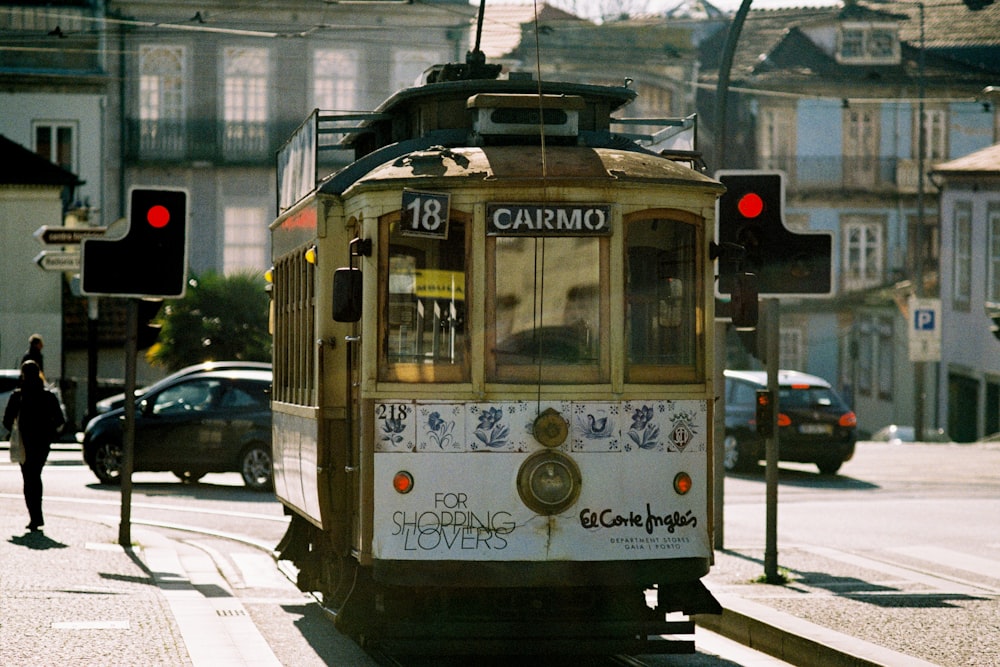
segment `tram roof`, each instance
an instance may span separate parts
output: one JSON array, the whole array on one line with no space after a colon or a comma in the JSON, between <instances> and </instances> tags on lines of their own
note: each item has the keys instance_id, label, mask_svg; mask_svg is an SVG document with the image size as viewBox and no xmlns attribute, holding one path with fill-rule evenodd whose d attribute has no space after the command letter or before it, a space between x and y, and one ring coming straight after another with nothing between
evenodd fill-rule
<instances>
[{"instance_id":1,"label":"tram roof","mask_svg":"<svg viewBox=\"0 0 1000 667\"><path fill-rule=\"evenodd\" d=\"M340 148L354 151L353 160L347 164L326 161L325 166L335 167L324 175L318 164L312 179L308 173L302 185L327 194L339 194L386 163L406 155L429 151L438 147L503 146L571 145L646 155L637 162L653 157L679 161L678 170L685 170L683 164L702 165L697 150L658 150L654 147L668 145L672 137L685 132L696 138L696 118L616 118L611 115L633 101L638 94L624 82L621 86L534 80L530 73L510 73L507 78L497 78L498 65L463 65L438 65L430 71L425 84L398 91L371 112L349 113L315 111L279 153L279 194L284 187L282 175L296 163L296 149L312 145L315 152ZM550 124L547 114L541 126L531 110L538 108L564 110L562 125ZM291 196L279 195L279 203L304 196L304 187L292 185ZM695 169L680 179L689 182L701 180ZM641 168L628 174L627 180L640 179ZM494 123L492 113L498 109L504 119ZM301 143L295 136L304 132L307 141ZM612 131L612 125L624 126L625 131ZM631 134L629 127L646 133ZM662 168L657 175L649 178L662 179Z\"/></svg>"},{"instance_id":2,"label":"tram roof","mask_svg":"<svg viewBox=\"0 0 1000 667\"><path fill-rule=\"evenodd\" d=\"M665 157L624 148L591 147L591 157L582 160L579 147L550 146L543 149L538 146L472 146L448 148L437 146L408 154L408 160L393 159L376 166L352 184L405 180L412 185L416 179L426 181L425 188L437 180L452 181L457 178L488 180L492 182L525 180L535 182L542 176L544 151L544 166L546 178L570 184L577 179L604 179L621 183L657 183L665 185L682 185L722 191L725 187L708 176ZM320 191L329 192L324 186Z\"/></svg>"}]
</instances>

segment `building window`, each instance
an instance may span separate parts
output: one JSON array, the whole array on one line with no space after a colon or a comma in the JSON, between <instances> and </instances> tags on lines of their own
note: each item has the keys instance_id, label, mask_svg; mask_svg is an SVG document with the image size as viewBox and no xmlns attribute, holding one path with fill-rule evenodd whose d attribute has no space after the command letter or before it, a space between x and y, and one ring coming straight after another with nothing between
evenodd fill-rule
<instances>
[{"instance_id":1,"label":"building window","mask_svg":"<svg viewBox=\"0 0 1000 667\"><path fill-rule=\"evenodd\" d=\"M924 109L923 116L923 127L919 122L919 111L915 109L914 116L913 145L913 156L920 156L921 129L926 140L923 146L923 157L929 161L941 161L947 158L947 135L948 127L946 109Z\"/></svg>"},{"instance_id":2,"label":"building window","mask_svg":"<svg viewBox=\"0 0 1000 667\"><path fill-rule=\"evenodd\" d=\"M856 59L863 58L864 54L864 31L859 29L850 29L844 28L841 33L841 42L840 55L842 59Z\"/></svg>"},{"instance_id":3,"label":"building window","mask_svg":"<svg viewBox=\"0 0 1000 667\"><path fill-rule=\"evenodd\" d=\"M345 50L317 49L313 56L313 108L341 111L353 110L358 107L359 67L359 57L357 52Z\"/></svg>"},{"instance_id":4,"label":"building window","mask_svg":"<svg viewBox=\"0 0 1000 667\"><path fill-rule=\"evenodd\" d=\"M952 298L955 310L968 310L971 302L972 241L972 207L970 202L955 202L953 213L954 269Z\"/></svg>"},{"instance_id":5,"label":"building window","mask_svg":"<svg viewBox=\"0 0 1000 667\"><path fill-rule=\"evenodd\" d=\"M879 285L882 280L882 271L884 250L882 221L871 216L849 216L841 221L843 237L842 245L843 251L842 266L843 290L848 291L858 290Z\"/></svg>"},{"instance_id":6,"label":"building window","mask_svg":"<svg viewBox=\"0 0 1000 667\"><path fill-rule=\"evenodd\" d=\"M895 58L896 34L894 30L873 28L869 34L868 47L868 51L874 59L882 60Z\"/></svg>"},{"instance_id":7,"label":"building window","mask_svg":"<svg viewBox=\"0 0 1000 667\"><path fill-rule=\"evenodd\" d=\"M987 286L986 301L1000 305L1000 202L990 202L987 209L987 232L988 236L987 243Z\"/></svg>"},{"instance_id":8,"label":"building window","mask_svg":"<svg viewBox=\"0 0 1000 667\"><path fill-rule=\"evenodd\" d=\"M795 164L793 157L796 153L796 110L794 106L761 108L758 114L758 150L761 161L760 168L769 169L781 169L786 171L790 177L794 177L792 170Z\"/></svg>"},{"instance_id":9,"label":"building window","mask_svg":"<svg viewBox=\"0 0 1000 667\"><path fill-rule=\"evenodd\" d=\"M781 328L779 335L779 359L781 368L805 368L805 352L803 342L805 337L802 329L798 328Z\"/></svg>"},{"instance_id":10,"label":"building window","mask_svg":"<svg viewBox=\"0 0 1000 667\"><path fill-rule=\"evenodd\" d=\"M150 45L139 47L139 148L142 153L154 153L159 156L181 156L185 150L185 89L185 54L183 46Z\"/></svg>"},{"instance_id":11,"label":"building window","mask_svg":"<svg viewBox=\"0 0 1000 667\"><path fill-rule=\"evenodd\" d=\"M71 121L63 121L61 122L35 122L34 127L34 152L45 159L73 173L77 173L75 136L76 138L75 123Z\"/></svg>"},{"instance_id":12,"label":"building window","mask_svg":"<svg viewBox=\"0 0 1000 667\"><path fill-rule=\"evenodd\" d=\"M900 62L900 49L896 25L851 24L842 26L840 31L836 58L839 63L862 64L894 64Z\"/></svg>"},{"instance_id":13,"label":"building window","mask_svg":"<svg viewBox=\"0 0 1000 667\"><path fill-rule=\"evenodd\" d=\"M242 271L262 271L267 268L267 246L268 230L264 207L226 207L224 214L224 234L223 267L226 274Z\"/></svg>"},{"instance_id":14,"label":"building window","mask_svg":"<svg viewBox=\"0 0 1000 667\"><path fill-rule=\"evenodd\" d=\"M879 181L879 112L876 106L852 103L843 113L843 169L844 185L869 189Z\"/></svg>"},{"instance_id":15,"label":"building window","mask_svg":"<svg viewBox=\"0 0 1000 667\"><path fill-rule=\"evenodd\" d=\"M224 124L223 147L227 158L256 158L264 156L268 148L266 126L268 115L268 50L263 48L250 48L228 47L224 53Z\"/></svg>"}]
</instances>

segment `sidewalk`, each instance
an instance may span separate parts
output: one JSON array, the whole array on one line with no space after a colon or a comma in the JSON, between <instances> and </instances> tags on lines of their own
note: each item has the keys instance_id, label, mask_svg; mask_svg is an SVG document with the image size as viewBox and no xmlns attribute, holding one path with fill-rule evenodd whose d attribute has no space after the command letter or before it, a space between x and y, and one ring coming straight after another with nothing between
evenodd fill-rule
<instances>
[{"instance_id":1,"label":"sidewalk","mask_svg":"<svg viewBox=\"0 0 1000 667\"><path fill-rule=\"evenodd\" d=\"M19 506L16 513L0 514L0 530L6 537L0 544L0 624L0 664L28 667L49 667L56 663L65 665L130 664L192 665L169 604L138 553L126 551L117 545L117 528L93 522L47 517L46 532L29 533L24 527L25 519ZM132 539L145 539L145 535L135 534ZM5 510L14 504L5 502Z\"/></svg>"},{"instance_id":2,"label":"sidewalk","mask_svg":"<svg viewBox=\"0 0 1000 667\"><path fill-rule=\"evenodd\" d=\"M133 525L130 533L136 548L127 550L118 545L118 526L61 518L50 513L44 532L28 532L19 525L23 517L4 514L0 519L0 530L11 536L0 545L0 562L4 568L0 583L0 665L48 667L57 663L68 665L217 665L279 667L280 663L210 556L193 546L167 539L158 532Z\"/></svg>"},{"instance_id":3,"label":"sidewalk","mask_svg":"<svg viewBox=\"0 0 1000 667\"><path fill-rule=\"evenodd\" d=\"M761 583L764 572L764 549L739 548L716 552L716 562L705 583L725 608L722 616L696 616L697 625L790 663L812 667L846 666L928 667L932 665L967 665L990 667L1000 664L1000 589L964 582L959 571L948 577L929 575L916 559L908 566L895 565L881 560L831 549L801 545L783 547L779 552L779 570L789 581L781 585Z\"/></svg>"}]
</instances>

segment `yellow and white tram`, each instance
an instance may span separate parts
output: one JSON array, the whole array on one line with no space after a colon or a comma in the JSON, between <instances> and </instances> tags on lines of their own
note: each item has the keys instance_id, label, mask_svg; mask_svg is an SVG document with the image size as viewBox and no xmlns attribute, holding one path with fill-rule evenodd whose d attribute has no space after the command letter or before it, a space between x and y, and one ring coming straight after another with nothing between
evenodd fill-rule
<instances>
[{"instance_id":1,"label":"yellow and white tram","mask_svg":"<svg viewBox=\"0 0 1000 667\"><path fill-rule=\"evenodd\" d=\"M302 588L321 592L340 628L358 639L483 649L514 639L520 651L649 652L675 650L646 637L678 629L664 615L719 611L701 581L712 561L713 295L709 251L720 184L685 162L644 148L630 137L612 132L613 114L635 97L629 88L470 77L465 69L445 66L425 85L399 92L372 114L345 118L314 113L279 156L280 217L273 222L274 472L276 494L293 517L280 556L296 563ZM327 177L316 178L325 130L337 124L355 160Z\"/></svg>"}]
</instances>

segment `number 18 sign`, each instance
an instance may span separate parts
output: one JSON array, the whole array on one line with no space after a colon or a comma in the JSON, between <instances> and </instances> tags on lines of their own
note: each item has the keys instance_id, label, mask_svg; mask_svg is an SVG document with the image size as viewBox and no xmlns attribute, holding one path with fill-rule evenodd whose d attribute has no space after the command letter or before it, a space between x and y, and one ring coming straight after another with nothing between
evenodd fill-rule
<instances>
[{"instance_id":1,"label":"number 18 sign","mask_svg":"<svg viewBox=\"0 0 1000 667\"><path fill-rule=\"evenodd\" d=\"M417 236L447 239L450 202L450 194L434 193L404 189L402 194L401 233L407 236Z\"/></svg>"}]
</instances>

